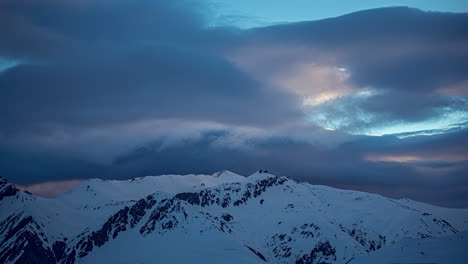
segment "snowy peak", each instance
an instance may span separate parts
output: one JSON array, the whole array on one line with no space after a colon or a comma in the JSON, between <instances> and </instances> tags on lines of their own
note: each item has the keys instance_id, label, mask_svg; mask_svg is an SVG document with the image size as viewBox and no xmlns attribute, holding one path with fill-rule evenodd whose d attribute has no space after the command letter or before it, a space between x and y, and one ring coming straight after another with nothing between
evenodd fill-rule
<instances>
[{"instance_id":1,"label":"snowy peak","mask_svg":"<svg viewBox=\"0 0 468 264\"><path fill-rule=\"evenodd\" d=\"M411 238L417 241L428 239L435 242L442 238L459 235L461 231L468 230L468 210L442 208L414 202L391 199L378 195L299 183L287 177L273 175L262 169L246 178L228 171L224 171L209 175L177 175L151 176L122 181L88 180L70 192L55 199L22 199L6 196L0 203L0 263L27 263L39 259L41 263L61 264L110 263L178 263L301 263L305 264L322 263L347 263L360 257L364 260L381 257L377 252L396 252L395 247ZM173 248L185 248L182 255ZM456 242L465 239L457 237Z\"/></svg>"},{"instance_id":2,"label":"snowy peak","mask_svg":"<svg viewBox=\"0 0 468 264\"><path fill-rule=\"evenodd\" d=\"M222 170L224 171L220 171L213 174L212 176L219 178L221 177L223 178L237 180L241 180L245 178L245 177L242 176L228 170Z\"/></svg>"},{"instance_id":3,"label":"snowy peak","mask_svg":"<svg viewBox=\"0 0 468 264\"><path fill-rule=\"evenodd\" d=\"M129 200L136 200L156 192L163 192L173 194L188 191L196 191L226 183L240 182L245 180L245 177L239 175L229 171L223 171L210 175L171 175L149 176L120 181L116 180L108 180L92 179L84 182L74 189L69 192L64 194L58 198L69 201L80 201L89 204L93 204L106 203L110 201L119 202Z\"/></svg>"},{"instance_id":4,"label":"snowy peak","mask_svg":"<svg viewBox=\"0 0 468 264\"><path fill-rule=\"evenodd\" d=\"M250 181L254 181L268 178L273 177L278 177L270 173L269 172L268 170L260 169L249 176L246 178Z\"/></svg>"}]
</instances>

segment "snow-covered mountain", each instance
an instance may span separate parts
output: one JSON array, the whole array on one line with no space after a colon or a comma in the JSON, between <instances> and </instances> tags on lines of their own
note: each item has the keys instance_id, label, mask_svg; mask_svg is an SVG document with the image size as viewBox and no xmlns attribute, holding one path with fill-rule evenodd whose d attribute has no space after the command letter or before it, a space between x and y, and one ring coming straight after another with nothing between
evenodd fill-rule
<instances>
[{"instance_id":1,"label":"snow-covered mountain","mask_svg":"<svg viewBox=\"0 0 468 264\"><path fill-rule=\"evenodd\" d=\"M151 176L122 181L88 180L71 191L53 199L42 198L20 191L3 179L0 180L0 263L261 263L443 263L467 263L468 237L468 210L443 208L404 199L399 200L368 193L344 190L298 182L286 177L274 176L262 170L246 178L227 171L209 175L177 175Z\"/></svg>"}]
</instances>

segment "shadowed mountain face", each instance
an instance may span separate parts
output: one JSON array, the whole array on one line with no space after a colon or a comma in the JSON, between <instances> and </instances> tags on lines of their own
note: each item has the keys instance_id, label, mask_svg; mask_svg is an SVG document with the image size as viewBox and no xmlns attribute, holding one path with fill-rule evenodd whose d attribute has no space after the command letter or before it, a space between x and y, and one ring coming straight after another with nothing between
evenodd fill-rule
<instances>
[{"instance_id":1,"label":"shadowed mountain face","mask_svg":"<svg viewBox=\"0 0 468 264\"><path fill-rule=\"evenodd\" d=\"M286 177L273 176L263 169L247 178L227 171L209 175L176 175L144 177L126 181L114 181L92 180L85 182L69 192L54 199L44 199L17 190L3 179L0 191L4 197L0 202L0 261L6 263L152 263L156 260L165 263L266 263L348 263L357 258L363 263L378 256L388 254L397 259L401 256L394 250L401 242L416 247L425 255L424 261L436 261L449 255L451 263L461 263L468 256L459 248L464 246L464 230L468 230L468 210L442 208L407 200L395 200L373 194L343 190L297 182ZM448 237L453 248L441 248L438 256L425 251L438 244L439 238L446 242ZM406 239L422 242L415 243Z\"/></svg>"}]
</instances>

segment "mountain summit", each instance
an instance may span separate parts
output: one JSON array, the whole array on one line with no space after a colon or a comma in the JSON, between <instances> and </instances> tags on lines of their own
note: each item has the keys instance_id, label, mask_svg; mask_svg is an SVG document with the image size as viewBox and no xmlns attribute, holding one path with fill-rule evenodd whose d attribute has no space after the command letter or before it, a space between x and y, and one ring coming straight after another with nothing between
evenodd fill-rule
<instances>
[{"instance_id":1,"label":"mountain summit","mask_svg":"<svg viewBox=\"0 0 468 264\"><path fill-rule=\"evenodd\" d=\"M468 210L443 208L404 199L391 199L379 195L300 183L287 177L273 175L262 169L248 177L244 177L228 171L207 175L171 175L142 177L124 181L88 180L71 191L53 199L45 199L18 190L4 180L0 179L0 263L58 263L62 264L83 263L305 263L373 263L396 262L441 263L467 263Z\"/></svg>"}]
</instances>

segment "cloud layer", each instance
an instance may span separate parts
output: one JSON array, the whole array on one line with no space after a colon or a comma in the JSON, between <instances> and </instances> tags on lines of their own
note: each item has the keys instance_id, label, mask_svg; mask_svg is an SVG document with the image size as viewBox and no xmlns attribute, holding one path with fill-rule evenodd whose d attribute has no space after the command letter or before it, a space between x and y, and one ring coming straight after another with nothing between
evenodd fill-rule
<instances>
[{"instance_id":1,"label":"cloud layer","mask_svg":"<svg viewBox=\"0 0 468 264\"><path fill-rule=\"evenodd\" d=\"M468 121L468 18L467 14L433 13L407 8L388 8L364 11L326 20L287 24L244 30L227 27L210 27L210 10L202 1L81 1L7 1L0 2L0 33L4 40L0 45L0 174L13 181L23 184L96 177L120 179L151 174L176 173L209 173L226 168L246 175L260 168L314 183L378 192L397 197L404 196L450 206L467 206L467 133L465 128ZM51 186L69 186L69 184L48 184L36 187L44 191ZM394 134L381 137L365 136L372 134Z\"/></svg>"},{"instance_id":2,"label":"cloud layer","mask_svg":"<svg viewBox=\"0 0 468 264\"><path fill-rule=\"evenodd\" d=\"M328 122L334 123L334 127L360 133L374 127L378 128L389 122L399 123L422 122L458 112L461 116L452 122L466 121L467 103L468 49L468 18L467 14L435 13L402 7L377 9L358 12L340 17L318 21L287 24L249 30L249 42L235 51L231 57L240 67L250 71L260 79L276 81L280 78L284 80L296 80L296 86L302 86L301 91L313 99L328 103L324 105L312 105L311 112L315 115L323 114Z\"/></svg>"}]
</instances>

